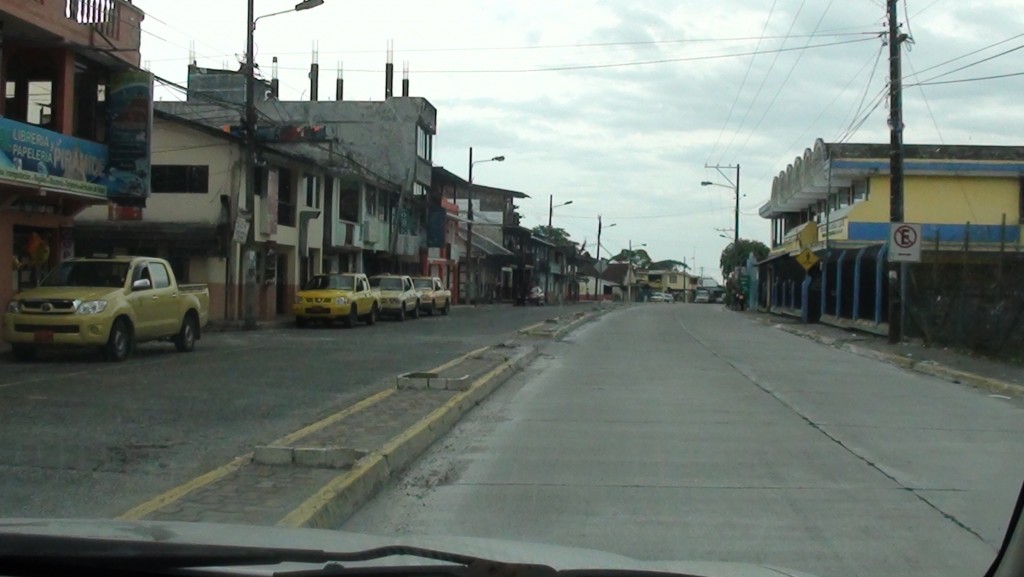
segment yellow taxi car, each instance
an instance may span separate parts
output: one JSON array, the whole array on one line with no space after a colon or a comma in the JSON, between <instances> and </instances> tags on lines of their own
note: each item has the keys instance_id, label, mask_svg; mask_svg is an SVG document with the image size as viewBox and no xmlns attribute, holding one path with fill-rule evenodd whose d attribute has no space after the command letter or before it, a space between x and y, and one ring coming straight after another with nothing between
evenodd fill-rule
<instances>
[{"instance_id":1,"label":"yellow taxi car","mask_svg":"<svg viewBox=\"0 0 1024 577\"><path fill-rule=\"evenodd\" d=\"M380 312L393 317L400 321L404 321L407 315L418 319L420 312L420 299L411 277L404 275L379 275L370 278L369 281L372 288L376 293L380 302Z\"/></svg>"},{"instance_id":2,"label":"yellow taxi car","mask_svg":"<svg viewBox=\"0 0 1024 577\"><path fill-rule=\"evenodd\" d=\"M451 307L451 292L444 285L440 278L436 277L413 277L414 286L418 290L420 297L420 303L421 311L433 316L438 310L443 315L448 315Z\"/></svg>"},{"instance_id":3,"label":"yellow taxi car","mask_svg":"<svg viewBox=\"0 0 1024 577\"><path fill-rule=\"evenodd\" d=\"M360 319L368 325L375 324L381 309L380 301L372 290L368 279L364 274L356 273L339 273L314 275L295 296L293 310L297 326L306 326L311 321L322 321L328 323L339 320L349 327L353 327Z\"/></svg>"}]
</instances>

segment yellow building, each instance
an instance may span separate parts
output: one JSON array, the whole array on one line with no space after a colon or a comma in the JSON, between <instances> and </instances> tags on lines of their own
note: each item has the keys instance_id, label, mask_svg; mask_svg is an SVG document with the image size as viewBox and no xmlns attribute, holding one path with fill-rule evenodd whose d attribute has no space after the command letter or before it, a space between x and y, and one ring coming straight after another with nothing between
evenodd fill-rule
<instances>
[{"instance_id":1,"label":"yellow building","mask_svg":"<svg viewBox=\"0 0 1024 577\"><path fill-rule=\"evenodd\" d=\"M820 321L883 331L887 322L887 301L885 275L890 229L889 144L825 143L820 139L774 178L770 200L760 208L760 215L772 222L772 252L758 267L753 301L763 308L799 315L809 322ZM1024 147L937 145L904 145L904 223L920 224L923 263L944 261L941 255L956 251L972 255L973 262L984 263L995 254L1018 253L1022 237L1024 197Z\"/></svg>"}]
</instances>

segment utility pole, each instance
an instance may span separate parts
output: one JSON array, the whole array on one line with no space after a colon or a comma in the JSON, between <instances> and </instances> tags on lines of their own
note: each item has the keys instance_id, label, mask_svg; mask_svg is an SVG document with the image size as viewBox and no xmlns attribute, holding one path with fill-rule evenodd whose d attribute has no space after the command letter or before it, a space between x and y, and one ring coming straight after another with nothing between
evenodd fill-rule
<instances>
[{"instance_id":1,"label":"utility pole","mask_svg":"<svg viewBox=\"0 0 1024 577\"><path fill-rule=\"evenodd\" d=\"M907 36L900 33L898 20L898 0L887 0L889 32L890 86L890 115L889 119L890 135L890 223L900 223L904 222L904 189L903 137L902 98L901 45ZM892 262L890 255L888 293L889 297L888 316L889 327L888 336L888 343L898 343L902 338L903 329L901 321L900 264Z\"/></svg>"},{"instance_id":2,"label":"utility pole","mask_svg":"<svg viewBox=\"0 0 1024 577\"><path fill-rule=\"evenodd\" d=\"M468 187L467 196L468 201L467 218L466 265L467 263L466 275L467 303L472 304L474 301L472 255L473 218L473 148L470 146L469 151Z\"/></svg>"},{"instance_id":3,"label":"utility pole","mask_svg":"<svg viewBox=\"0 0 1024 577\"><path fill-rule=\"evenodd\" d=\"M254 0L248 0L247 13L247 31L244 122L245 148L245 195L246 207L249 212L249 226L242 257L243 267L245 272L244 295L244 329L256 329L256 294L257 288L255 264L256 258L255 225L256 221L255 198L256 116L255 104L252 100L255 87L254 76L254 31L255 25ZM277 273L284 274L285 270Z\"/></svg>"},{"instance_id":4,"label":"utility pole","mask_svg":"<svg viewBox=\"0 0 1024 577\"><path fill-rule=\"evenodd\" d=\"M740 207L740 165L709 165L705 164L705 168L715 168L731 186L726 188L733 188L735 199L734 212L734 243L738 243L740 231L739 229ZM721 169L735 169L735 182L731 182ZM702 181L701 186L720 186L725 187L727 186L707 181Z\"/></svg>"},{"instance_id":5,"label":"utility pole","mask_svg":"<svg viewBox=\"0 0 1024 577\"><path fill-rule=\"evenodd\" d=\"M595 280L595 298L599 297L603 297L603 292L601 289L601 282L603 273L600 269L601 234L602 230L602 219L601 215L598 215L597 247L595 269L597 273L597 277Z\"/></svg>"}]
</instances>

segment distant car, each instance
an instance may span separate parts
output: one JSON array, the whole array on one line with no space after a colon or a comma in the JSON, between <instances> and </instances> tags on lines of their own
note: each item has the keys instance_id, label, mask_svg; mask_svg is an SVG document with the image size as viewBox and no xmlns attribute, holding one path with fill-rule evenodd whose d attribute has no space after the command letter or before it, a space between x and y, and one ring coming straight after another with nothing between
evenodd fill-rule
<instances>
[{"instance_id":1,"label":"distant car","mask_svg":"<svg viewBox=\"0 0 1024 577\"><path fill-rule=\"evenodd\" d=\"M418 319L420 311L420 302L419 293L415 288L411 277L404 275L379 275L370 278L369 281L372 289L378 296L381 314L391 316L400 321L404 321L407 315Z\"/></svg>"},{"instance_id":2,"label":"distant car","mask_svg":"<svg viewBox=\"0 0 1024 577\"><path fill-rule=\"evenodd\" d=\"M368 325L375 324L380 310L380 305L377 297L371 290L368 280L365 275L357 273L346 273L342 274L323 274L312 276L294 298L293 312L297 327L305 326L311 321L321 321L327 323L340 320L347 326L352 327L361 319Z\"/></svg>"},{"instance_id":3,"label":"distant car","mask_svg":"<svg viewBox=\"0 0 1024 577\"><path fill-rule=\"evenodd\" d=\"M711 295L709 291L700 289L696 291L694 302L697 303L711 303Z\"/></svg>"},{"instance_id":4,"label":"distant car","mask_svg":"<svg viewBox=\"0 0 1024 577\"><path fill-rule=\"evenodd\" d=\"M649 302L673 302L674 300L670 294L658 292L652 294L649 299Z\"/></svg>"},{"instance_id":5,"label":"distant car","mask_svg":"<svg viewBox=\"0 0 1024 577\"><path fill-rule=\"evenodd\" d=\"M421 312L425 312L432 316L438 311L443 315L449 314L451 306L451 291L445 288L439 277L413 277L413 282L415 287L419 293Z\"/></svg>"}]
</instances>

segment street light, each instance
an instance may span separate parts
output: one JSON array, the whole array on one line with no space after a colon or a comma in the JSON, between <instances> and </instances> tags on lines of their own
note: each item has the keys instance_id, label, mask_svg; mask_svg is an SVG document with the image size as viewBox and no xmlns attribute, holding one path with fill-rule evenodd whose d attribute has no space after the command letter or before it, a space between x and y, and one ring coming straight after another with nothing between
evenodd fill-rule
<instances>
[{"instance_id":1,"label":"street light","mask_svg":"<svg viewBox=\"0 0 1024 577\"><path fill-rule=\"evenodd\" d=\"M598 219L597 248L595 270L597 270L598 274L595 284L595 296L602 295L603 297L603 292L601 289L601 284L602 280L600 276L604 273L599 268L601 264L600 259L602 225L602 218L599 214ZM617 223L613 223L606 226L605 228L610 228L618 225Z\"/></svg>"},{"instance_id":2,"label":"street light","mask_svg":"<svg viewBox=\"0 0 1024 577\"><path fill-rule=\"evenodd\" d=\"M547 236L549 241L553 243L554 242L552 221L553 215L553 209L556 207L568 206L574 202L571 200L564 202L558 205L553 205L553 193L549 197L549 210L548 231ZM551 274L550 267L548 273L545 277L545 296L550 292L550 280ZM550 266L550 257L549 255L549 268Z\"/></svg>"},{"instance_id":3,"label":"street light","mask_svg":"<svg viewBox=\"0 0 1024 577\"><path fill-rule=\"evenodd\" d=\"M628 272L627 295L627 302L630 306L632 303L632 286L634 281L633 276L633 259L634 255L632 241L630 238L629 242L628 257L629 261ZM638 247L647 247L646 243L638 244Z\"/></svg>"},{"instance_id":4,"label":"street light","mask_svg":"<svg viewBox=\"0 0 1024 577\"><path fill-rule=\"evenodd\" d=\"M734 220L734 242L738 243L739 237L740 198L740 165L738 164L734 167L736 172L734 184L721 170L719 166L713 166L730 185L719 184L709 181L702 181L700 186L719 186L733 189L735 197ZM705 165L706 168L712 168L706 165ZM733 167L724 167L728 169Z\"/></svg>"},{"instance_id":5,"label":"street light","mask_svg":"<svg viewBox=\"0 0 1024 577\"><path fill-rule=\"evenodd\" d=\"M244 254L245 285L244 292L244 329L256 329L256 297L257 285L256 281L255 202L255 167L256 145L256 111L253 95L255 86L254 35L257 20L271 16L314 8L323 4L325 0L305 0L296 4L292 9L254 17L254 0L248 0L247 16L244 117L245 153L245 190L246 208L250 212L248 232L246 238Z\"/></svg>"},{"instance_id":6,"label":"street light","mask_svg":"<svg viewBox=\"0 0 1024 577\"><path fill-rule=\"evenodd\" d=\"M472 195L473 177L473 168L476 164L488 162L502 162L506 159L503 155L481 160L473 161L473 148L469 147L469 170L467 200L468 198L467 221L467 240L466 245L467 279L466 283L467 287L466 301L470 303L474 303L474 289L472 259L473 215L473 199Z\"/></svg>"}]
</instances>

